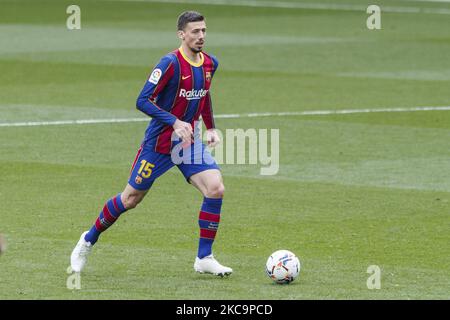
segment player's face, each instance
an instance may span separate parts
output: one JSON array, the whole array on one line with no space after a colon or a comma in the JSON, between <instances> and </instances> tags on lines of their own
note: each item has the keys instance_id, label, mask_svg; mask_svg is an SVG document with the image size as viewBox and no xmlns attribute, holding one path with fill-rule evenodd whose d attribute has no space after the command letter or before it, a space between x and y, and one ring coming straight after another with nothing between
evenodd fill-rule
<instances>
[{"instance_id":1,"label":"player's face","mask_svg":"<svg viewBox=\"0 0 450 320\"><path fill-rule=\"evenodd\" d=\"M193 52L198 53L202 51L204 46L206 34L206 25L205 21L199 21L197 22L192 22L188 23L182 32L181 30L182 40Z\"/></svg>"}]
</instances>

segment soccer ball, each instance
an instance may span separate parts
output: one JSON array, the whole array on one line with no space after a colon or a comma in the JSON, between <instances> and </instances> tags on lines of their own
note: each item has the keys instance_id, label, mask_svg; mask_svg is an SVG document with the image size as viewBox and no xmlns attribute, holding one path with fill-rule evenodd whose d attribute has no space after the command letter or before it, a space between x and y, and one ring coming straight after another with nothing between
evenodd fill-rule
<instances>
[{"instance_id":1,"label":"soccer ball","mask_svg":"<svg viewBox=\"0 0 450 320\"><path fill-rule=\"evenodd\" d=\"M278 250L271 254L267 261L266 266L266 272L269 277L276 283L281 284L287 284L293 281L298 277L301 267L299 259L297 258L295 254L287 250Z\"/></svg>"}]
</instances>

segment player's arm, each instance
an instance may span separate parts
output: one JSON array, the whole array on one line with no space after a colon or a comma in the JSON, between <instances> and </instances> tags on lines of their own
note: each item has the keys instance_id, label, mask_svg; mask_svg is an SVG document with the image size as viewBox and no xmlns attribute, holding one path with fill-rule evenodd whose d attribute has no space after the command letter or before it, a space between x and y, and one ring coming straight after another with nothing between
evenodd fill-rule
<instances>
[{"instance_id":1,"label":"player's arm","mask_svg":"<svg viewBox=\"0 0 450 320\"><path fill-rule=\"evenodd\" d=\"M189 142L192 140L193 132L190 124L180 120L174 115L158 106L156 102L156 98L161 91L165 88L167 84L173 76L174 70L173 62L166 55L158 64L154 69L136 101L136 107L141 111L164 124L172 126L176 134L185 142Z\"/></svg>"},{"instance_id":2,"label":"player's arm","mask_svg":"<svg viewBox=\"0 0 450 320\"><path fill-rule=\"evenodd\" d=\"M145 84L140 94L137 99L136 104L137 109L138 109L149 116L167 125L173 126L177 120L176 116L158 106L156 102L156 99L159 93L164 89L174 73L174 67L170 58L164 57L153 70L148 80Z\"/></svg>"},{"instance_id":3,"label":"player's arm","mask_svg":"<svg viewBox=\"0 0 450 320\"><path fill-rule=\"evenodd\" d=\"M210 92L209 91L205 97L205 104L203 108L201 113L203 121L207 129L207 142L210 147L213 147L220 143L220 138L218 134L215 129L215 124L212 104ZM216 57L212 56L211 57L213 61L214 67L212 74L212 77L217 69L218 65L218 61Z\"/></svg>"},{"instance_id":4,"label":"player's arm","mask_svg":"<svg viewBox=\"0 0 450 320\"><path fill-rule=\"evenodd\" d=\"M201 115L207 129L215 129L215 124L213 114L212 103L211 99L210 92L208 91L205 97L205 103L202 109Z\"/></svg>"},{"instance_id":5,"label":"player's arm","mask_svg":"<svg viewBox=\"0 0 450 320\"><path fill-rule=\"evenodd\" d=\"M211 98L209 92L208 92L205 98L205 104L203 108L201 113L203 121L204 122L207 129L207 142L210 147L214 147L218 144L220 143L220 138L218 134L215 129L215 125L212 106Z\"/></svg>"},{"instance_id":6,"label":"player's arm","mask_svg":"<svg viewBox=\"0 0 450 320\"><path fill-rule=\"evenodd\" d=\"M208 90L206 97L205 95L205 104L203 108L202 109L201 115L206 127L208 130L213 129L215 129L215 125L213 113L212 103L210 93ZM211 77L213 77L218 67L219 63L216 57L212 55L211 54L211 58L213 63L213 69Z\"/></svg>"}]
</instances>

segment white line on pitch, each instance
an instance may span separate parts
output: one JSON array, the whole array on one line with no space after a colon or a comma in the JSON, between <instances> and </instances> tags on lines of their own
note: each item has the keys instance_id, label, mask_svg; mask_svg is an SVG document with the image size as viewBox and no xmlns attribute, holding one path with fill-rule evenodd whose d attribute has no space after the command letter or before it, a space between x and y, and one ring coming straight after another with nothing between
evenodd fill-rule
<instances>
[{"instance_id":1,"label":"white line on pitch","mask_svg":"<svg viewBox=\"0 0 450 320\"><path fill-rule=\"evenodd\" d=\"M405 107L391 108L363 109L326 110L317 110L293 112L274 112L258 113L236 114L220 114L213 116L217 118L231 119L236 118L261 117L301 116L310 116L333 115L346 114L369 113L379 113L402 112L433 111L445 111L450 110L450 106L424 106L420 107L404 108ZM0 123L0 127L15 127L38 126L65 125L80 125L91 124L114 123L146 122L151 120L147 117L146 117L144 118L128 118L106 119L95 119L73 120L49 121L22 122Z\"/></svg>"},{"instance_id":2,"label":"white line on pitch","mask_svg":"<svg viewBox=\"0 0 450 320\"><path fill-rule=\"evenodd\" d=\"M279 8L290 9L300 9L323 10L355 11L360 11L365 12L368 6L353 4L317 3L306 3L275 1L253 0L242 0L238 1L222 0L195 0L197 1L189 0L119 0L117 1L132 2L166 3L181 4L197 4L210 5L231 6L254 7ZM415 13L438 14L450 14L450 8L427 8L407 6L381 6L382 12L399 13Z\"/></svg>"}]
</instances>

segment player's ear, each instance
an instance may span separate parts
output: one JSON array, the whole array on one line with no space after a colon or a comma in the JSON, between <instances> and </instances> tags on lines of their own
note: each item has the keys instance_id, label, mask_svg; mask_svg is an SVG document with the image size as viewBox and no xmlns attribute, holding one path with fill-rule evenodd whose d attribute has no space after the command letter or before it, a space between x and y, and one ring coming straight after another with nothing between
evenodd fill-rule
<instances>
[{"instance_id":1,"label":"player's ear","mask_svg":"<svg viewBox=\"0 0 450 320\"><path fill-rule=\"evenodd\" d=\"M178 31L177 32L178 37L180 40L184 40L185 36L184 35L184 31L180 30Z\"/></svg>"}]
</instances>

